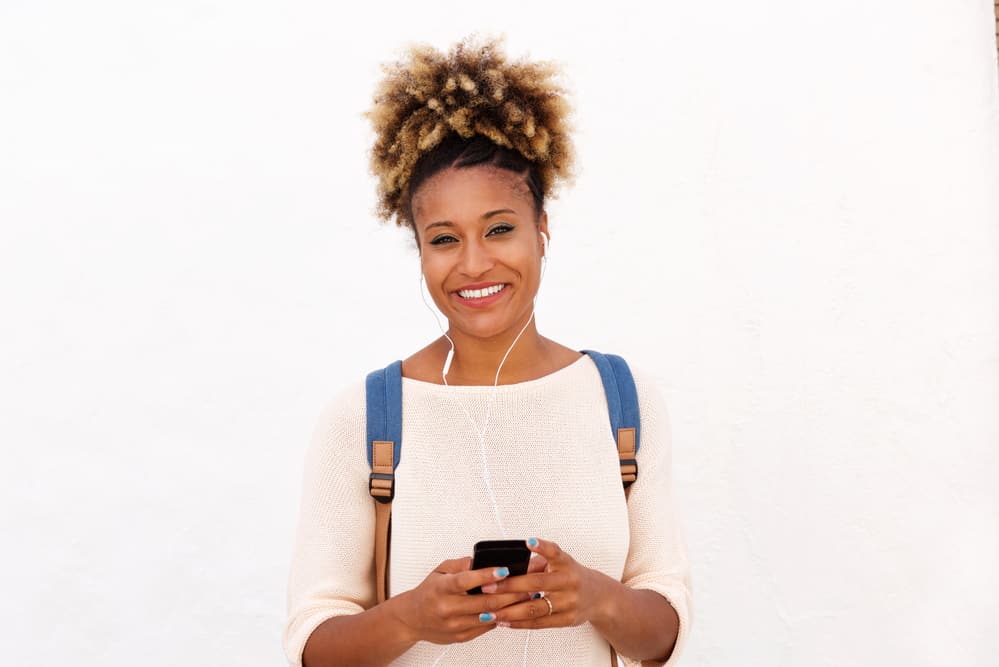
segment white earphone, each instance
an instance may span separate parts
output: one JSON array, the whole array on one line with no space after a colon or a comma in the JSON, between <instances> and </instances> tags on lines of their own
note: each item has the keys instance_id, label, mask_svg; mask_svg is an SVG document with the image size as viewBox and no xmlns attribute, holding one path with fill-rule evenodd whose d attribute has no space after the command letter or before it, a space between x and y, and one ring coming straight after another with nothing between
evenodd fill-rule
<instances>
[{"instance_id":1,"label":"white earphone","mask_svg":"<svg viewBox=\"0 0 999 667\"><path fill-rule=\"evenodd\" d=\"M492 505L494 516L503 538L508 537L492 487L485 444L485 436L489 426L489 419L498 384L499 374L510 353L528 326L534 319L534 309L532 308L531 316L517 335L503 357L497 369L491 394L486 409L483 426L480 428L463 403L457 396L452 395L469 422L478 439L483 465L482 478ZM420 276L420 286L421 298L428 310L430 310L441 332L450 344L442 370L442 381L447 387L447 375L454 357L455 349L454 341L448 335L436 312L427 301L423 290L424 276L421 269ZM544 249L539 285L544 276L549 248L549 239L543 232L539 232ZM529 629L525 636L522 658L522 663L526 667L528 647L532 631ZM450 644L443 649L431 667L436 667L449 651Z\"/></svg>"}]
</instances>

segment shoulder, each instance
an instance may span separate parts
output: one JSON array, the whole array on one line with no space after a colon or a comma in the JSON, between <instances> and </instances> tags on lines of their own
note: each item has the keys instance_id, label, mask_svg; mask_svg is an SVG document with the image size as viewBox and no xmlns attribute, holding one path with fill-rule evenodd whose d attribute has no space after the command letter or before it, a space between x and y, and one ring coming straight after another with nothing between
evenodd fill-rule
<instances>
[{"instance_id":1,"label":"shoulder","mask_svg":"<svg viewBox=\"0 0 999 667\"><path fill-rule=\"evenodd\" d=\"M337 392L322 405L319 415L319 425L358 421L365 421L365 380L361 379L348 384Z\"/></svg>"},{"instance_id":2,"label":"shoulder","mask_svg":"<svg viewBox=\"0 0 999 667\"><path fill-rule=\"evenodd\" d=\"M665 410L665 398L660 386L659 379L644 366L629 365L636 385L636 389L639 399L640 408L655 409L656 411Z\"/></svg>"},{"instance_id":3,"label":"shoulder","mask_svg":"<svg viewBox=\"0 0 999 667\"><path fill-rule=\"evenodd\" d=\"M670 459L672 455L672 427L665 397L657 377L643 366L632 366L631 370L635 380L639 403L641 431L638 456L642 470L646 475L657 475L659 470L668 470Z\"/></svg>"},{"instance_id":4,"label":"shoulder","mask_svg":"<svg viewBox=\"0 0 999 667\"><path fill-rule=\"evenodd\" d=\"M313 464L339 459L343 462L350 461L357 465L366 465L365 437L366 433L365 380L358 380L344 387L336 393L321 406L313 429L308 458Z\"/></svg>"},{"instance_id":5,"label":"shoulder","mask_svg":"<svg viewBox=\"0 0 999 667\"><path fill-rule=\"evenodd\" d=\"M637 457L639 469L638 478L632 492L629 506L634 503L641 504L646 495L637 491L646 488L651 482L653 486L662 482L664 478L669 479L672 454L672 426L660 378L641 362L633 363L625 358L634 379L638 401L640 428Z\"/></svg>"},{"instance_id":6,"label":"shoulder","mask_svg":"<svg viewBox=\"0 0 999 667\"><path fill-rule=\"evenodd\" d=\"M654 424L668 424L668 415L665 397L661 388L660 379L645 365L640 361L634 362L623 355L618 355L624 359L633 377L638 398L639 410L643 431Z\"/></svg>"},{"instance_id":7,"label":"shoulder","mask_svg":"<svg viewBox=\"0 0 999 667\"><path fill-rule=\"evenodd\" d=\"M607 354L614 354L624 360L633 378L638 396L640 408L664 408L664 401L663 394L660 388L659 379L641 362L633 362L629 357L614 353L603 353Z\"/></svg>"}]
</instances>

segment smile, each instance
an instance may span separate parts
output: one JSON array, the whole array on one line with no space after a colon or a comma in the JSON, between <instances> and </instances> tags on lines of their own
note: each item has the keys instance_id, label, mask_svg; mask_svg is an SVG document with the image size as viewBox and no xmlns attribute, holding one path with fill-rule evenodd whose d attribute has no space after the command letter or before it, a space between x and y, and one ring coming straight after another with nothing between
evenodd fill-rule
<instances>
[{"instance_id":1,"label":"smile","mask_svg":"<svg viewBox=\"0 0 999 667\"><path fill-rule=\"evenodd\" d=\"M497 294L506 288L506 284L499 284L480 289L458 290L457 293L462 299L480 299Z\"/></svg>"}]
</instances>

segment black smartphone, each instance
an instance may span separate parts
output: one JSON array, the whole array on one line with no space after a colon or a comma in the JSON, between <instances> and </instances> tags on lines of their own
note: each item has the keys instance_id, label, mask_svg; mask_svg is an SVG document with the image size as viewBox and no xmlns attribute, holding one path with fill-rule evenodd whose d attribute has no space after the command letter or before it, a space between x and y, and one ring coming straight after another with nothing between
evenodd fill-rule
<instances>
[{"instance_id":1,"label":"black smartphone","mask_svg":"<svg viewBox=\"0 0 999 667\"><path fill-rule=\"evenodd\" d=\"M471 570L491 567L508 567L511 576L527 574L531 553L524 540L491 540L477 542L474 547L473 560ZM466 592L470 594L482 594L481 587L476 587Z\"/></svg>"}]
</instances>

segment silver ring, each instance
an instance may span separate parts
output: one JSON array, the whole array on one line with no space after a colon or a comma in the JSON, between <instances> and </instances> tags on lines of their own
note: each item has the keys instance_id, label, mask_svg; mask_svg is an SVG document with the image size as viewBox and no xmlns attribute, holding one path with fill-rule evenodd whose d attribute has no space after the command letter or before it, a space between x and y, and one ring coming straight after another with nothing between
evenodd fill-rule
<instances>
[{"instance_id":1,"label":"silver ring","mask_svg":"<svg viewBox=\"0 0 999 667\"><path fill-rule=\"evenodd\" d=\"M549 610L547 615L549 616L553 614L553 606L551 602L547 597L544 597L540 599L542 599L546 602L548 606L548 610Z\"/></svg>"}]
</instances>

